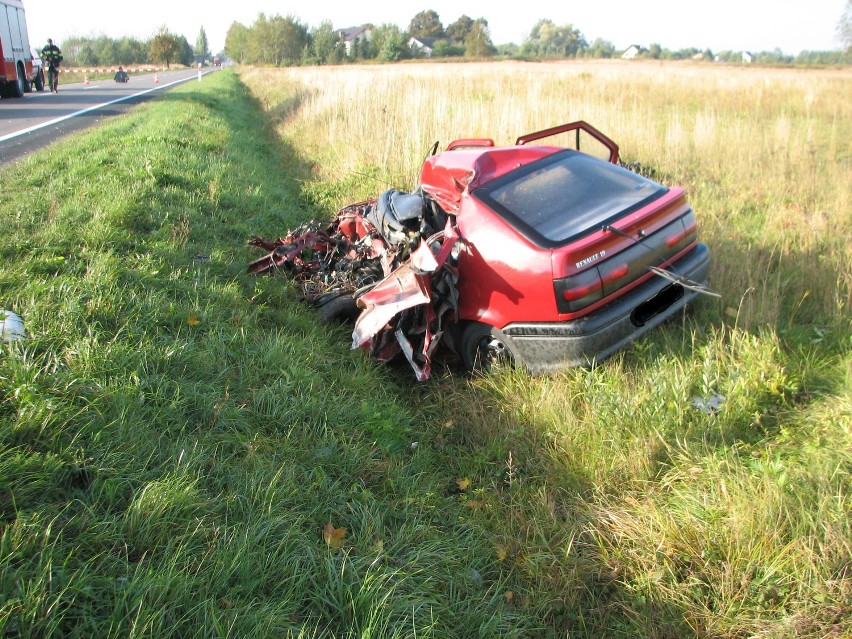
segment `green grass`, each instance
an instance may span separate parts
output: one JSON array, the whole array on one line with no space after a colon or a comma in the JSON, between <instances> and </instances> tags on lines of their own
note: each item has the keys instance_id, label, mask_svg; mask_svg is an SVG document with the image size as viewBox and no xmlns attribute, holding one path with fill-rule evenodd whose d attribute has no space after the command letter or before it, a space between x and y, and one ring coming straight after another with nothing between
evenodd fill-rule
<instances>
[{"instance_id":1,"label":"green grass","mask_svg":"<svg viewBox=\"0 0 852 639\"><path fill-rule=\"evenodd\" d=\"M258 254L245 245L251 234L274 236L307 218L326 214L339 186L317 186L309 157L279 140L247 88L230 71L173 91L91 131L72 137L4 170L0 248L0 306L22 315L31 338L3 345L0 354L0 637L819 637L852 633L852 583L850 342L832 322L785 321L781 328L742 327L707 303L598 367L535 380L516 370L471 380L448 366L426 384L414 384L409 370L377 364L361 351L350 351L346 329L322 327L283 278L248 276L245 265ZM708 416L690 406L693 396L725 395L721 411ZM322 527L347 528L339 549L324 542Z\"/></svg>"}]
</instances>

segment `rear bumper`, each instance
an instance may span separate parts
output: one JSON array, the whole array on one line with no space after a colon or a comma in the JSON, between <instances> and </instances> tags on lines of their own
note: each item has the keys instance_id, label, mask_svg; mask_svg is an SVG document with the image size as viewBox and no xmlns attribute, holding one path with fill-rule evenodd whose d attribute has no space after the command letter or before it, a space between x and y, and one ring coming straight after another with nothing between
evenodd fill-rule
<instances>
[{"instance_id":1,"label":"rear bumper","mask_svg":"<svg viewBox=\"0 0 852 639\"><path fill-rule=\"evenodd\" d=\"M546 323L512 323L502 329L506 344L516 361L522 364L533 374L555 371L568 367L583 366L599 362L675 314L700 294L675 284L657 275L610 303L579 319L564 322ZM668 269L695 282L706 283L709 266L709 251L706 245L699 244Z\"/></svg>"}]
</instances>

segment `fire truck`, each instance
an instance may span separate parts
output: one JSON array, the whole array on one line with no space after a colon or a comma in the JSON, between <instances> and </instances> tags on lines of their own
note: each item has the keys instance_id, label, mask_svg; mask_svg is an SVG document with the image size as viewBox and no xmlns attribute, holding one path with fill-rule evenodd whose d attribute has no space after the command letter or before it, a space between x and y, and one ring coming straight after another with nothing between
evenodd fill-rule
<instances>
[{"instance_id":1,"label":"fire truck","mask_svg":"<svg viewBox=\"0 0 852 639\"><path fill-rule=\"evenodd\" d=\"M40 91L44 90L44 78L40 65L34 66L27 28L24 8L21 0L0 0L0 59L3 63L0 67L0 97L22 97L25 92L31 91L33 87Z\"/></svg>"}]
</instances>

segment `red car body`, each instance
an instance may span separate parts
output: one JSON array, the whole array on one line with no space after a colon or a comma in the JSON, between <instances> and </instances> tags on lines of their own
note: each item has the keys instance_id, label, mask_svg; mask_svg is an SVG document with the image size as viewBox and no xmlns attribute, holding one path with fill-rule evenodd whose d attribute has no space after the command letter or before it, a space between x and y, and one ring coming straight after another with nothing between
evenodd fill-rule
<instances>
[{"instance_id":1,"label":"red car body","mask_svg":"<svg viewBox=\"0 0 852 639\"><path fill-rule=\"evenodd\" d=\"M332 224L323 230L315 222L272 243L257 237L252 243L271 252L249 265L252 272L287 269L301 281L305 297L320 308L323 321L357 316L352 346L367 348L383 361L404 353L419 380L429 378L432 354L441 342L449 345L471 370L487 369L494 360L511 360L536 373L598 362L674 314L705 289L710 252L697 238L696 218L681 188L668 188L619 165L618 145L585 122L577 122L523 136L513 145L497 147L492 139L461 139L424 161L419 188L413 194L391 189L375 199L343 207ZM603 146L605 160L580 151L581 134ZM542 139L561 134L576 135L575 148L537 143Z\"/></svg>"},{"instance_id":2,"label":"red car body","mask_svg":"<svg viewBox=\"0 0 852 639\"><path fill-rule=\"evenodd\" d=\"M446 151L426 159L421 176L422 191L455 217L462 248L458 257L459 325L452 331L454 347L471 367L477 359L508 355L534 373L599 361L683 308L706 282L710 251L697 240L697 223L682 188L667 189L618 165L618 146L586 123L579 122L521 137L514 146L498 147L490 140L461 140L451 143ZM549 135L583 130L609 148L609 162L562 147L529 144ZM555 211L547 224L559 226L559 217L576 216L583 218L577 227L566 232L540 233L535 221L538 200ZM501 205L501 191L527 181L527 193L507 199L526 202L526 209L520 211ZM614 192L615 205L607 206L609 182L624 186L628 199ZM572 210L560 210L562 199L574 201ZM586 203L600 210L591 216L582 211ZM541 191L552 189L552 195L540 197ZM572 170L571 164L584 165L581 171ZM594 177L583 181L583 171Z\"/></svg>"}]
</instances>

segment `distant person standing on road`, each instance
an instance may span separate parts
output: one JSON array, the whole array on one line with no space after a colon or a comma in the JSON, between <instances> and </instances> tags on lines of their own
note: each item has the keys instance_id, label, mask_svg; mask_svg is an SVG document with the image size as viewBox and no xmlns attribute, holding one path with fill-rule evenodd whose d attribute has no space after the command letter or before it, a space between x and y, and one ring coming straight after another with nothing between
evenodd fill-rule
<instances>
[{"instance_id":1,"label":"distant person standing on road","mask_svg":"<svg viewBox=\"0 0 852 639\"><path fill-rule=\"evenodd\" d=\"M59 67L63 57L61 51L58 46L54 45L52 39L47 39L47 45L41 50L41 56L43 60L47 65L48 69L48 82L51 92L58 92L58 85Z\"/></svg>"}]
</instances>

